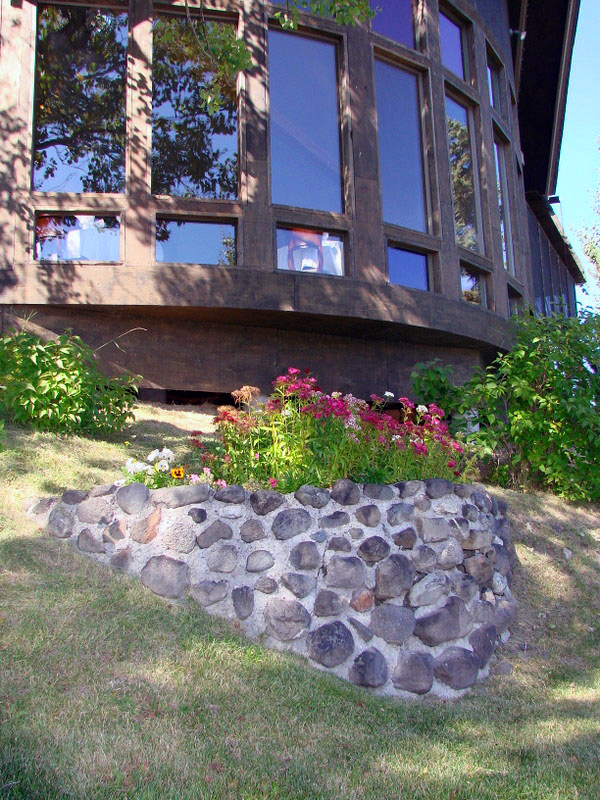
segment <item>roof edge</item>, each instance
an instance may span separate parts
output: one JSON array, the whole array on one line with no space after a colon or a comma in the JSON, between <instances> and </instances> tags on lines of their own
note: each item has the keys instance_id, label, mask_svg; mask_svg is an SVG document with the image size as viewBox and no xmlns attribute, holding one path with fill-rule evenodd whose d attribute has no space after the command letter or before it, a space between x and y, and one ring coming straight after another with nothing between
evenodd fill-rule
<instances>
[{"instance_id":1,"label":"roof edge","mask_svg":"<svg viewBox=\"0 0 600 800\"><path fill-rule=\"evenodd\" d=\"M527 203L566 267L576 284L580 285L586 282L582 265L562 227L560 222L546 196L534 191L528 191L526 195Z\"/></svg>"}]
</instances>

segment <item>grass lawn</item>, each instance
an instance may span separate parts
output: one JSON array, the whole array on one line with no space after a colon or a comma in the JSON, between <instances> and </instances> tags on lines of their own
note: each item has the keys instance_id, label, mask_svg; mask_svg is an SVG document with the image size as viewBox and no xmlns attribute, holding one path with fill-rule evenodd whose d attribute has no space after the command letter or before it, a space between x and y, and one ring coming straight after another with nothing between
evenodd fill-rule
<instances>
[{"instance_id":1,"label":"grass lawn","mask_svg":"<svg viewBox=\"0 0 600 800\"><path fill-rule=\"evenodd\" d=\"M182 408L141 405L134 424L122 434L100 440L32 433L9 427L0 467L0 799L42 799L231 800L401 800L464 800L600 798L600 510L566 503L547 495L492 490L509 502L520 565L513 587L520 609L509 643L499 650L491 678L459 702L424 701L407 703L377 698L334 677L315 671L293 655L274 653L244 639L233 627L208 616L197 606L170 604L143 589L139 581L113 572L75 553L68 544L47 537L22 510L26 499L115 480L127 456L141 457L162 444L184 453L187 433L194 428L209 429L210 416ZM573 552L571 561L562 556L564 546Z\"/></svg>"}]
</instances>

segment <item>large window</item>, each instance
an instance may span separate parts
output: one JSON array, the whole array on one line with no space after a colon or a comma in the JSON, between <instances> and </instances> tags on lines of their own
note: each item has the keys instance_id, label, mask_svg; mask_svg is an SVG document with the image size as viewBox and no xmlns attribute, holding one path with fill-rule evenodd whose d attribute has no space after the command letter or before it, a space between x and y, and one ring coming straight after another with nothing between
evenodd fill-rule
<instances>
[{"instance_id":1,"label":"large window","mask_svg":"<svg viewBox=\"0 0 600 800\"><path fill-rule=\"evenodd\" d=\"M103 8L73 6L39 5L38 20L34 136L34 154L32 178L33 189L46 192L111 193L123 192L125 184L125 94L128 27L126 14Z\"/></svg>"},{"instance_id":2,"label":"large window","mask_svg":"<svg viewBox=\"0 0 600 800\"><path fill-rule=\"evenodd\" d=\"M341 276L344 272L344 252L343 241L340 236L326 231L319 231L296 228L292 229L277 228L277 269L282 270L307 273L324 274Z\"/></svg>"},{"instance_id":3,"label":"large window","mask_svg":"<svg viewBox=\"0 0 600 800\"><path fill-rule=\"evenodd\" d=\"M496 140L494 143L494 148L496 179L496 189L500 218L500 232L502 249L503 265L505 269L514 274L514 258L511 225L508 187L506 169L506 161L505 157L504 146Z\"/></svg>"},{"instance_id":4,"label":"large window","mask_svg":"<svg viewBox=\"0 0 600 800\"><path fill-rule=\"evenodd\" d=\"M237 125L236 84L227 87L226 103L220 112L212 114L205 113L203 93L212 77L206 56L198 44L201 31L195 32L186 16L159 16L153 23L152 164L152 194L208 198L236 198L238 191Z\"/></svg>"},{"instance_id":5,"label":"large window","mask_svg":"<svg viewBox=\"0 0 600 800\"><path fill-rule=\"evenodd\" d=\"M388 260L388 274L390 283L416 289L427 290L429 286L427 262L427 257L423 254L392 246L388 246L387 250Z\"/></svg>"},{"instance_id":6,"label":"large window","mask_svg":"<svg viewBox=\"0 0 600 800\"><path fill-rule=\"evenodd\" d=\"M90 214L67 215L61 214L37 214L35 229L35 256L37 260L54 262L77 261L116 262L120 261L120 219L116 216L97 216Z\"/></svg>"},{"instance_id":7,"label":"large window","mask_svg":"<svg viewBox=\"0 0 600 800\"><path fill-rule=\"evenodd\" d=\"M331 43L271 29L269 36L270 112L272 203L342 213L342 190L340 160L340 137L337 80L336 47Z\"/></svg>"},{"instance_id":8,"label":"large window","mask_svg":"<svg viewBox=\"0 0 600 800\"><path fill-rule=\"evenodd\" d=\"M444 14L440 12L439 17L441 54L442 64L461 79L466 80L466 71L463 42L464 36L463 28Z\"/></svg>"},{"instance_id":9,"label":"large window","mask_svg":"<svg viewBox=\"0 0 600 800\"><path fill-rule=\"evenodd\" d=\"M462 247L475 251L481 251L478 200L476 188L469 115L469 110L450 97L446 97L447 128L456 242Z\"/></svg>"},{"instance_id":10,"label":"large window","mask_svg":"<svg viewBox=\"0 0 600 800\"><path fill-rule=\"evenodd\" d=\"M232 224L222 223L221 224L187 220L160 218L156 222L156 261L161 262L232 266L236 264L236 245L235 228Z\"/></svg>"},{"instance_id":11,"label":"large window","mask_svg":"<svg viewBox=\"0 0 600 800\"><path fill-rule=\"evenodd\" d=\"M413 0L370 0L370 6L376 13L371 22L373 32L383 35L411 48L415 48L415 38L413 16Z\"/></svg>"},{"instance_id":12,"label":"large window","mask_svg":"<svg viewBox=\"0 0 600 800\"><path fill-rule=\"evenodd\" d=\"M384 62L376 61L375 66L381 182L383 215L385 222L422 231L426 230L426 222L422 151L419 112L419 98L417 78L415 74L399 69Z\"/></svg>"}]
</instances>

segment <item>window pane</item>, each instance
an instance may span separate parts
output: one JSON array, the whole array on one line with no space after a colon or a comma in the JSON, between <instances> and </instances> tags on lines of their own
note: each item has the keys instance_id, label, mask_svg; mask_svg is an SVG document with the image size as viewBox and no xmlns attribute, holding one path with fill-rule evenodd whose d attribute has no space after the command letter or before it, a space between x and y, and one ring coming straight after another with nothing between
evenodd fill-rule
<instances>
[{"instance_id":1,"label":"window pane","mask_svg":"<svg viewBox=\"0 0 600 800\"><path fill-rule=\"evenodd\" d=\"M344 271L344 248L342 239L338 236L325 231L317 231L301 229L277 229L277 269L334 275L342 276Z\"/></svg>"},{"instance_id":2,"label":"window pane","mask_svg":"<svg viewBox=\"0 0 600 800\"><path fill-rule=\"evenodd\" d=\"M238 191L237 103L235 82L227 87L224 107L217 113L210 114L204 111L203 91L209 90L212 77L204 56L200 53L196 37L186 17L162 16L154 20L153 28L152 184L152 194L189 197L236 199ZM224 25L223 35L235 38L234 26ZM203 35L198 28L197 36Z\"/></svg>"},{"instance_id":3,"label":"window pane","mask_svg":"<svg viewBox=\"0 0 600 800\"><path fill-rule=\"evenodd\" d=\"M426 290L428 289L427 259L425 255L394 247L388 247L388 270L390 283L401 285L407 287Z\"/></svg>"},{"instance_id":4,"label":"window pane","mask_svg":"<svg viewBox=\"0 0 600 800\"><path fill-rule=\"evenodd\" d=\"M35 260L47 260L55 262L74 261L120 261L120 219L114 216L96 216L87 214L77 215L37 215L35 234Z\"/></svg>"},{"instance_id":5,"label":"window pane","mask_svg":"<svg viewBox=\"0 0 600 800\"><path fill-rule=\"evenodd\" d=\"M235 225L168 219L156 219L156 262L164 262L221 265L235 265L236 261Z\"/></svg>"},{"instance_id":6,"label":"window pane","mask_svg":"<svg viewBox=\"0 0 600 800\"><path fill-rule=\"evenodd\" d=\"M455 23L443 14L441 12L439 16L440 22L440 34L441 54L442 64L448 69L454 73L463 80L465 79L464 61L462 43L462 29Z\"/></svg>"},{"instance_id":7,"label":"window pane","mask_svg":"<svg viewBox=\"0 0 600 800\"><path fill-rule=\"evenodd\" d=\"M342 212L342 200L336 58L335 48L333 44L273 30L269 32L271 168L272 174L272 203L338 212Z\"/></svg>"},{"instance_id":8,"label":"window pane","mask_svg":"<svg viewBox=\"0 0 600 800\"><path fill-rule=\"evenodd\" d=\"M467 109L451 99L447 97L446 104L448 139L451 177L455 224L455 234L457 243L461 246L475 251L479 250L477 213L468 114Z\"/></svg>"},{"instance_id":9,"label":"window pane","mask_svg":"<svg viewBox=\"0 0 600 800\"><path fill-rule=\"evenodd\" d=\"M467 302L479 305L483 305L483 282L479 274L471 271L466 268L461 266L461 281L462 299Z\"/></svg>"},{"instance_id":10,"label":"window pane","mask_svg":"<svg viewBox=\"0 0 600 800\"><path fill-rule=\"evenodd\" d=\"M370 0L370 7L377 12L371 21L372 31L381 34L409 47L415 48L415 41L412 10L412 0Z\"/></svg>"},{"instance_id":11,"label":"window pane","mask_svg":"<svg viewBox=\"0 0 600 800\"><path fill-rule=\"evenodd\" d=\"M383 217L386 222L422 231L426 229L425 205L417 78L417 76L376 60L375 67Z\"/></svg>"},{"instance_id":12,"label":"window pane","mask_svg":"<svg viewBox=\"0 0 600 800\"><path fill-rule=\"evenodd\" d=\"M500 230L503 258L503 267L514 274L514 265L512 245L512 238L508 200L508 189L506 175L506 166L503 147L494 141L495 168L496 166L497 197L500 215Z\"/></svg>"},{"instance_id":13,"label":"window pane","mask_svg":"<svg viewBox=\"0 0 600 800\"><path fill-rule=\"evenodd\" d=\"M106 9L66 6L40 5L38 18L33 171L32 182L34 190L53 192L123 192L125 180L125 87L127 40L127 15Z\"/></svg>"}]
</instances>

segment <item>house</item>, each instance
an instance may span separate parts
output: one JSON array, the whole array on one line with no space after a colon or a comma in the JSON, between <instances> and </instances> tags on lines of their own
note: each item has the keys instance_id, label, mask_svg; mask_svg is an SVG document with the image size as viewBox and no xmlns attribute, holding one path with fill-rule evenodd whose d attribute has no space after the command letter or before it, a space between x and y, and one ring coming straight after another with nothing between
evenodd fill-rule
<instances>
[{"instance_id":1,"label":"house","mask_svg":"<svg viewBox=\"0 0 600 800\"><path fill-rule=\"evenodd\" d=\"M459 379L511 344L510 316L522 309L576 314L574 285L583 281L582 271L552 211L578 0L375 0L379 11L371 22L346 27L301 12L297 32L283 30L274 16L282 5L250 0L78 2L59 3L1 0L0 290L3 328L21 319L47 335L71 328L96 348L108 371L142 373L146 389L219 393L249 382L267 390L274 375L289 365L312 368L326 389L407 391L413 364L436 357L453 364ZM212 90L205 43L197 16L222 40L237 32L251 51L254 66L225 88L221 110L209 114L203 102Z\"/></svg>"}]
</instances>

